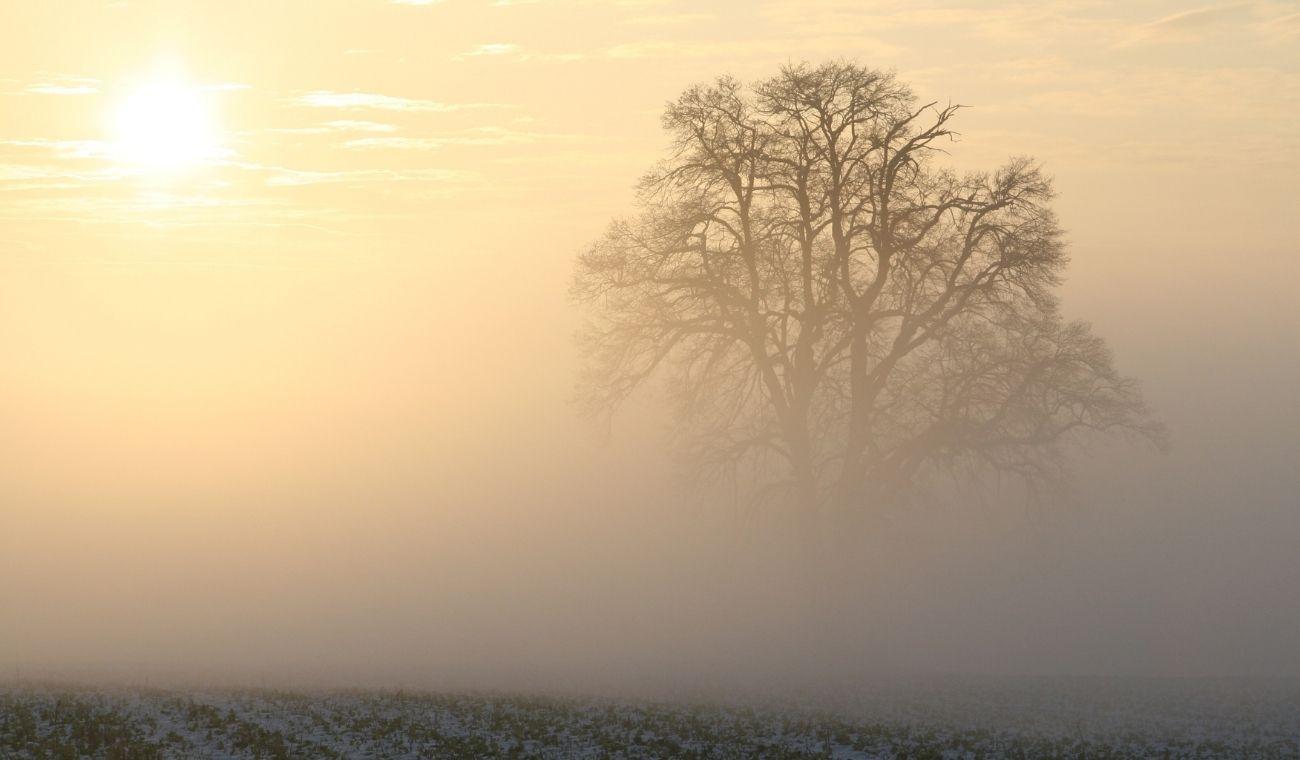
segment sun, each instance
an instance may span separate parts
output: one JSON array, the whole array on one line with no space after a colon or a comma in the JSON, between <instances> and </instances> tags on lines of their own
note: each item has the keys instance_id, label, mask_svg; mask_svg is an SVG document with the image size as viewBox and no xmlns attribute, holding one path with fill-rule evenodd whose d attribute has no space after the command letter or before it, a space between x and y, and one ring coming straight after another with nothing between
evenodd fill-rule
<instances>
[{"instance_id":1,"label":"sun","mask_svg":"<svg viewBox=\"0 0 1300 760\"><path fill-rule=\"evenodd\" d=\"M213 110L204 89L192 85L177 77L159 77L137 87L120 102L111 119L113 156L120 161L158 171L174 171L206 162L219 156L221 152Z\"/></svg>"}]
</instances>

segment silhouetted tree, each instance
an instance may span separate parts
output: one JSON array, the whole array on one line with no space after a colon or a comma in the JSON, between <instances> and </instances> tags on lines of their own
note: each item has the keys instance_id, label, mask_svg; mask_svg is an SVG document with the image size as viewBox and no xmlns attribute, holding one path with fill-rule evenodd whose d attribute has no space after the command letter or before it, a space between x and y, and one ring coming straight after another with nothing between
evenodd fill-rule
<instances>
[{"instance_id":1,"label":"silhouetted tree","mask_svg":"<svg viewBox=\"0 0 1300 760\"><path fill-rule=\"evenodd\" d=\"M851 509L906 496L938 472L1013 473L1035 489L1062 481L1065 446L1083 431L1125 431L1159 442L1163 431L1148 415L1134 382L1116 373L1106 345L1083 324L1062 321L1053 292L1067 259L1051 204L1052 185L1032 160L1017 158L993 173L959 175L935 162L959 107L922 104L893 75L846 63L792 66L749 89L728 76L688 90L665 110L662 123L673 139L669 156L640 182L640 217L618 222L579 259L573 292L593 313L582 338L587 360L580 393L592 411L610 411L653 376L664 374L678 408L685 459L700 476L745 475L745 481L793 494L808 509Z\"/></svg>"}]
</instances>

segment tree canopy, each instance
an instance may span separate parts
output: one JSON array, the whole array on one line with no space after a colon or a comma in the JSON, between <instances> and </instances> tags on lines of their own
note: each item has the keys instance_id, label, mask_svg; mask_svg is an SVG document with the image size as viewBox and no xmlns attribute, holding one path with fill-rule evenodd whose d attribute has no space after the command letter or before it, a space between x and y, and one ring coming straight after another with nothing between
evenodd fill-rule
<instances>
[{"instance_id":1,"label":"tree canopy","mask_svg":"<svg viewBox=\"0 0 1300 760\"><path fill-rule=\"evenodd\" d=\"M922 103L892 74L845 62L790 66L751 87L729 77L689 89L667 107L661 120L672 141L667 157L640 181L638 216L617 222L578 259L573 293L591 313L581 339L586 359L580 394L590 411L610 412L652 378L663 378L675 404L684 459L699 477L737 477L761 493L785 495L806 509L857 509L908 497L943 473L1012 475L1035 490L1063 482L1067 447L1089 432L1124 432L1160 442L1163 430L1147 411L1136 384L1116 371L1106 344L1083 323L1063 320L1055 293L1068 257L1052 206L1052 183L1035 161L1017 157L993 172L959 174L943 165L959 106Z\"/></svg>"}]
</instances>

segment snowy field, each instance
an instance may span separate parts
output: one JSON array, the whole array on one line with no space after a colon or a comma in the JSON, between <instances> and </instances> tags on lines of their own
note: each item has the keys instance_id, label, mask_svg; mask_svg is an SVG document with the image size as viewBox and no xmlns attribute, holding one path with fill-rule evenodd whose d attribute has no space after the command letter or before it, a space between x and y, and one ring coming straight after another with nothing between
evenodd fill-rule
<instances>
[{"instance_id":1,"label":"snowy field","mask_svg":"<svg viewBox=\"0 0 1300 760\"><path fill-rule=\"evenodd\" d=\"M0 685L0 758L471 758L475 757L614 758L1134 758L1300 758L1300 683L1295 681L951 679L922 683L892 684L820 702L721 704L616 701L606 699L388 692L333 692L104 690L32 684Z\"/></svg>"}]
</instances>

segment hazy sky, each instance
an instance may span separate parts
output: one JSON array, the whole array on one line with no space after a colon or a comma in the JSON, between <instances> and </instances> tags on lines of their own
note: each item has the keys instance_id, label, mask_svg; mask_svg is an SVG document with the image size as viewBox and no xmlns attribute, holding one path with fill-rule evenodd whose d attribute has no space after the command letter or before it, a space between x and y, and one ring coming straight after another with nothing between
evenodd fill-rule
<instances>
[{"instance_id":1,"label":"hazy sky","mask_svg":"<svg viewBox=\"0 0 1300 760\"><path fill-rule=\"evenodd\" d=\"M977 671L1300 674L1300 401L1300 191L1300 3L762 1L717 3L557 0L218 2L83 1L0 4L0 667L408 682L584 684L892 668ZM1074 261L1063 294L1068 314L1091 320L1172 430L1171 454L1103 447L1081 471L1079 505L1040 512L1009 504L882 516L859 552L819 574L770 558L781 531L760 517L691 504L667 486L652 409L617 426L608 445L570 407L577 314L565 295L574 255L631 205L635 180L663 151L658 111L685 87L723 73L763 78L786 62L839 57L894 70L925 99L966 103L953 162L990 169L1012 154L1033 154L1055 176ZM157 93L180 94L186 113L156 113Z\"/></svg>"}]
</instances>

